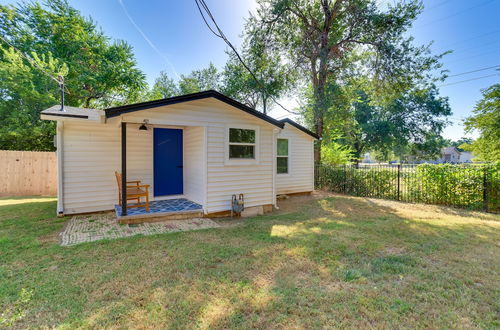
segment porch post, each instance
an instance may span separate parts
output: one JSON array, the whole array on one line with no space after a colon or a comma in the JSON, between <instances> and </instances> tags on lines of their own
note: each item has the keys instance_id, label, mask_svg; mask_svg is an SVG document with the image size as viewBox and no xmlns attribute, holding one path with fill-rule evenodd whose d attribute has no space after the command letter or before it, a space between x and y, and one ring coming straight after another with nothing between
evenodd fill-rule
<instances>
[{"instance_id":1,"label":"porch post","mask_svg":"<svg viewBox=\"0 0 500 330\"><path fill-rule=\"evenodd\" d=\"M122 190L121 194L122 198L121 199L122 203L121 208L121 216L127 216L127 186L126 157L126 123L122 121L121 128L121 161L122 183Z\"/></svg>"}]
</instances>

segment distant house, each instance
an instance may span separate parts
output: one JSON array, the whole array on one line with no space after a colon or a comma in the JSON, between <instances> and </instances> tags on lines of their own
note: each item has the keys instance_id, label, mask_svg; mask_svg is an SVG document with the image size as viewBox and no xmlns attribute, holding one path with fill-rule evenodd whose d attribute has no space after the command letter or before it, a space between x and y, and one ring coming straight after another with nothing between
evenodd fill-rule
<instances>
[{"instance_id":1,"label":"distant house","mask_svg":"<svg viewBox=\"0 0 500 330\"><path fill-rule=\"evenodd\" d=\"M441 150L442 157L441 157L438 162L441 163L460 163L460 151L455 147L446 147Z\"/></svg>"},{"instance_id":2,"label":"distant house","mask_svg":"<svg viewBox=\"0 0 500 330\"><path fill-rule=\"evenodd\" d=\"M406 161L411 164L428 163L440 164L443 163L450 163L454 164L463 163L472 163L474 155L470 152L464 151L460 151L455 147L446 147L441 149L441 157L437 159L433 160L416 160L416 157L411 155L406 158ZM364 153L361 163L377 163L377 161L373 159L371 153ZM396 161L392 161L389 163L398 162Z\"/></svg>"},{"instance_id":3,"label":"distant house","mask_svg":"<svg viewBox=\"0 0 500 330\"><path fill-rule=\"evenodd\" d=\"M362 159L361 162L362 163L373 163L377 162L375 160L371 158L371 154L369 152L364 154Z\"/></svg>"},{"instance_id":4,"label":"distant house","mask_svg":"<svg viewBox=\"0 0 500 330\"><path fill-rule=\"evenodd\" d=\"M473 155L471 152L463 151L460 155L460 162L463 163L471 163L474 156Z\"/></svg>"},{"instance_id":5,"label":"distant house","mask_svg":"<svg viewBox=\"0 0 500 330\"><path fill-rule=\"evenodd\" d=\"M65 107L62 112L59 105L41 112L42 119L57 121L57 149L59 181L58 198L58 214L70 214L92 212L115 209L118 217L125 217L139 212L134 209L127 214L128 189L138 189L134 186L127 186L130 179L150 187L148 198L151 203L151 212L140 209L142 215L188 209L196 210L206 216L229 211L233 206L232 196L244 195L245 210L253 208L259 213L269 211L276 202L276 195L310 192L314 189L314 169L313 148L317 135L289 119L276 120L215 91L207 91L193 94L100 110ZM123 197L119 204L119 188Z\"/></svg>"}]
</instances>

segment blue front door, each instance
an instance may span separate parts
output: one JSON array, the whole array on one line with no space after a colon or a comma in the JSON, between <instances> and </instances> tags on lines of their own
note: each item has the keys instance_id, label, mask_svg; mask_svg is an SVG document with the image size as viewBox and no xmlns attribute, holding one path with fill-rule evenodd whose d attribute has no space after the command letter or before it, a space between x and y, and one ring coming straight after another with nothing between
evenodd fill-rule
<instances>
[{"instance_id":1,"label":"blue front door","mask_svg":"<svg viewBox=\"0 0 500 330\"><path fill-rule=\"evenodd\" d=\"M180 129L174 129L154 128L154 196L174 195L183 194L183 131Z\"/></svg>"}]
</instances>

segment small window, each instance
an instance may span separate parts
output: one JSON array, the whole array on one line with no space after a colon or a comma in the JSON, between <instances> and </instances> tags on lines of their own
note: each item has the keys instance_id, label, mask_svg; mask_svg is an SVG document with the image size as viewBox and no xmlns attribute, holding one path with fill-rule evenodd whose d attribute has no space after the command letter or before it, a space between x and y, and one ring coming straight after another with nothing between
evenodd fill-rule
<instances>
[{"instance_id":1,"label":"small window","mask_svg":"<svg viewBox=\"0 0 500 330\"><path fill-rule=\"evenodd\" d=\"M247 129L229 128L229 159L255 159L256 132L256 131L251 129Z\"/></svg>"},{"instance_id":2,"label":"small window","mask_svg":"<svg viewBox=\"0 0 500 330\"><path fill-rule=\"evenodd\" d=\"M287 139L277 139L277 173L280 174L285 174L289 173L289 140Z\"/></svg>"}]
</instances>

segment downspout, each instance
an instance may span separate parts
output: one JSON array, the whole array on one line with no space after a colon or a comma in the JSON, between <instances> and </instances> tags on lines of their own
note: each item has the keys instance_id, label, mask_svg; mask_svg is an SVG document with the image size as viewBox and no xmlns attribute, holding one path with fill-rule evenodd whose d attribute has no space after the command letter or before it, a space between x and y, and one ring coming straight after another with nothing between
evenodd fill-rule
<instances>
[{"instance_id":1,"label":"downspout","mask_svg":"<svg viewBox=\"0 0 500 330\"><path fill-rule=\"evenodd\" d=\"M273 157L272 165L272 181L273 201L273 205L275 209L279 209L278 205L277 204L276 187L276 183L277 161L277 136L280 131L281 133L281 129L273 129L272 153Z\"/></svg>"},{"instance_id":2,"label":"downspout","mask_svg":"<svg viewBox=\"0 0 500 330\"><path fill-rule=\"evenodd\" d=\"M64 121L57 120L56 142L56 146L57 168L57 215L60 217L64 216L64 193L63 189L64 185L64 170L63 166L64 162L64 150L63 145Z\"/></svg>"},{"instance_id":3,"label":"downspout","mask_svg":"<svg viewBox=\"0 0 500 330\"><path fill-rule=\"evenodd\" d=\"M209 138L208 131L209 127L204 125L204 174L203 172L204 178L204 192L203 203L204 215L208 214L208 136Z\"/></svg>"}]
</instances>

